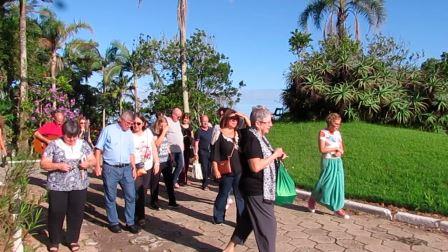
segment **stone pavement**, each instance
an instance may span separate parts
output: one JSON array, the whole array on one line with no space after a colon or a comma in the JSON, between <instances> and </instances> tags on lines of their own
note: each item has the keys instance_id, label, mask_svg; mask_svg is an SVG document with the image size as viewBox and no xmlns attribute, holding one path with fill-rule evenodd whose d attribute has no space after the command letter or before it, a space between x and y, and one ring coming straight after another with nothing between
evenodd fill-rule
<instances>
[{"instance_id":1,"label":"stone pavement","mask_svg":"<svg viewBox=\"0 0 448 252\"><path fill-rule=\"evenodd\" d=\"M221 251L229 240L235 225L235 204L231 205L226 215L228 220L223 224L217 225L211 224L213 203L217 190L217 185L212 185L210 190L204 191L200 189L198 182L194 182L190 185L177 189L176 194L181 207L177 209L168 209L165 190L161 182L161 189L160 206L164 209L157 211L146 208L147 223L139 234L134 235L126 231L119 234L111 233L106 227L106 217L103 205L102 184L99 179L93 178L88 193L88 201L85 218L80 239L81 251ZM295 204L285 207L276 206L275 210L278 222L277 237L277 251L281 252L294 251L378 251L382 252L395 251L448 251L448 234L433 230L424 230L401 223L388 221L368 214L351 212L351 220L344 220L334 216L327 210L319 208L314 215L306 211L304 200L297 200ZM48 241L45 230L41 230L25 242L37 251L46 251L45 245ZM37 173L31 180L34 190L44 192L45 173ZM236 251L257 251L257 247L252 233L244 246L238 246ZM123 201L120 195L118 209L122 221L123 219ZM66 246L61 246L61 251L69 251Z\"/></svg>"}]
</instances>

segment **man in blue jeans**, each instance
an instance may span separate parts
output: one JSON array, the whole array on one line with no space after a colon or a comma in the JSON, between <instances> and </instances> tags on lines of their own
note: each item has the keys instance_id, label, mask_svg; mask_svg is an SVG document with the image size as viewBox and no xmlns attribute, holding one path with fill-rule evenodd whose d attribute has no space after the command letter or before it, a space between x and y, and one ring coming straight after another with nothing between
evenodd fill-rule
<instances>
[{"instance_id":1,"label":"man in blue jeans","mask_svg":"<svg viewBox=\"0 0 448 252\"><path fill-rule=\"evenodd\" d=\"M95 168L95 174L98 176L102 175L104 187L105 206L109 224L108 228L115 233L121 232L116 206L116 200L117 186L119 183L124 193L125 205L125 211L126 227L130 232L135 234L139 232L139 228L134 224L135 202L135 193L134 180L136 176L135 159L134 155L135 147L132 133L130 128L134 120L134 112L124 111L120 117L117 123L109 125L102 130L95 148L95 155L97 162ZM102 168L100 163L103 159Z\"/></svg>"}]
</instances>

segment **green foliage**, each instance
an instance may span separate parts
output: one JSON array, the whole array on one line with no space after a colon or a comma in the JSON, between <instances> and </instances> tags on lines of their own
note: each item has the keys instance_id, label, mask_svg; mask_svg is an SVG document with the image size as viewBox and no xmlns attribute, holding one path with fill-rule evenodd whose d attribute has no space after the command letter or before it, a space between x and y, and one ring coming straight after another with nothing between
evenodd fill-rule
<instances>
[{"instance_id":1,"label":"green foliage","mask_svg":"<svg viewBox=\"0 0 448 252\"><path fill-rule=\"evenodd\" d=\"M29 176L32 169L30 169L35 163L19 158L22 162L20 163L13 164L7 168L4 184L0 188L0 236L2 247L2 251L10 251L12 245L14 241L13 236L17 230L22 229L22 239L26 237L31 232L42 225L40 219L42 208L38 207L42 200L42 196L37 198L34 196L30 195L28 188L29 182Z\"/></svg>"},{"instance_id":2,"label":"green foliage","mask_svg":"<svg viewBox=\"0 0 448 252\"><path fill-rule=\"evenodd\" d=\"M210 42L212 38L208 36L204 31L198 30L187 41L187 73L188 79L187 86L189 94L191 115L198 120L201 114L206 114L213 118L218 107L223 106L232 106L239 101L240 94L239 89L245 85L242 81L235 87L230 78L232 71L228 58L223 54L218 52ZM162 67L162 75L167 86L155 81L151 86L152 90L148 98L151 103L153 111L167 111L175 106L182 107L182 94L179 57L180 51L178 44L178 40L172 40L164 43L161 52L160 59L160 63Z\"/></svg>"},{"instance_id":3,"label":"green foliage","mask_svg":"<svg viewBox=\"0 0 448 252\"><path fill-rule=\"evenodd\" d=\"M414 210L444 214L448 214L448 176L446 152L448 145L445 134L431 133L414 130L382 126L359 122L343 123L341 131L344 140L345 154L343 158L345 171L346 193L347 198L358 199L404 207ZM276 123L268 136L271 143L276 147L283 147L289 157L285 162L289 172L293 177L297 185L308 190L312 189L318 178L320 171L320 155L318 151L317 140L319 130L325 127L325 122L308 122L306 123Z\"/></svg>"},{"instance_id":4,"label":"green foliage","mask_svg":"<svg viewBox=\"0 0 448 252\"><path fill-rule=\"evenodd\" d=\"M416 68L414 62L420 55L412 54L400 44L389 38L381 36L376 36L367 47L368 51L364 52L361 43L347 38L331 38L321 42L319 50L304 54L302 58L292 64L288 76L288 86L283 93L284 104L288 107L292 118L306 120L322 119L330 112L337 112L342 115L348 120L361 120L378 123L400 125L408 127L415 127L433 131L439 131L448 127L444 119L448 108L448 79L443 71L446 67L446 60L430 60L424 63L421 70Z\"/></svg>"}]
</instances>

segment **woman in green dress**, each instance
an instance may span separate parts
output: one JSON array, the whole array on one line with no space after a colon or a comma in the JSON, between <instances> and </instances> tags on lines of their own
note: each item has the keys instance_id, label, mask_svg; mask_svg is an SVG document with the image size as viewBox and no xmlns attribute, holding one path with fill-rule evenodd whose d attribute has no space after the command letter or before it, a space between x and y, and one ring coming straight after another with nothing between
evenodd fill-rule
<instances>
[{"instance_id":1,"label":"woman in green dress","mask_svg":"<svg viewBox=\"0 0 448 252\"><path fill-rule=\"evenodd\" d=\"M322 167L319 179L314 188L308 202L308 208L310 212L315 212L315 204L317 202L325 206L329 209L333 211L335 215L348 220L350 218L343 209L345 199L344 184L344 174L343 163L341 157L344 153L344 149L341 135L339 131L341 124L341 118L339 114L335 113L331 113L326 117L327 127L319 132L318 144L320 153L322 154L321 167Z\"/></svg>"}]
</instances>

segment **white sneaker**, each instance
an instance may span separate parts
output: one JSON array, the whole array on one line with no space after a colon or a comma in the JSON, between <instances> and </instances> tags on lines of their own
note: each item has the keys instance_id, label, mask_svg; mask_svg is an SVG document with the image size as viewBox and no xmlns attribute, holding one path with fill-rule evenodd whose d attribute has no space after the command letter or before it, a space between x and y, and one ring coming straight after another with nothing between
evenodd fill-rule
<instances>
[{"instance_id":1,"label":"white sneaker","mask_svg":"<svg viewBox=\"0 0 448 252\"><path fill-rule=\"evenodd\" d=\"M229 198L228 196L227 201L225 208L227 210L233 202L232 198L230 196Z\"/></svg>"}]
</instances>

